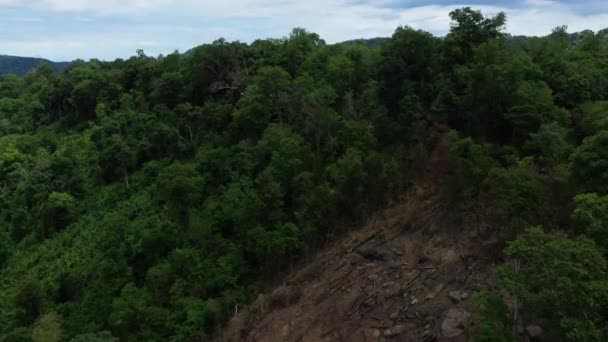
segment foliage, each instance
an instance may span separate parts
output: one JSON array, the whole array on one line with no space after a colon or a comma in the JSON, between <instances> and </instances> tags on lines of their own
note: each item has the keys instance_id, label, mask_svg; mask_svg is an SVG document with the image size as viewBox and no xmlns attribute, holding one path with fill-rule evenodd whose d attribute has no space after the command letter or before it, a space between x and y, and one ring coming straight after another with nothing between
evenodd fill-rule
<instances>
[{"instance_id":1,"label":"foliage","mask_svg":"<svg viewBox=\"0 0 608 342\"><path fill-rule=\"evenodd\" d=\"M600 193L608 193L608 131L601 131L596 134L586 138L582 143L575 151L572 158L572 175L577 185L584 191L596 191Z\"/></svg>"},{"instance_id":2,"label":"foliage","mask_svg":"<svg viewBox=\"0 0 608 342\"><path fill-rule=\"evenodd\" d=\"M480 324L471 341L479 342L490 341L505 342L516 341L510 329L510 320L508 308L504 303L502 298L497 294L486 291L482 291L474 294L473 300L480 313Z\"/></svg>"},{"instance_id":3,"label":"foliage","mask_svg":"<svg viewBox=\"0 0 608 342\"><path fill-rule=\"evenodd\" d=\"M591 240L585 237L570 239L558 233L546 233L539 227L534 227L527 230L507 247L505 254L521 268L505 266L499 269L499 276L504 286L522 299L529 311L548 319L570 340L577 341L584 336L584 340L597 340L589 336L597 336L603 323L608 293L607 264L596 244Z\"/></svg>"},{"instance_id":4,"label":"foliage","mask_svg":"<svg viewBox=\"0 0 608 342\"><path fill-rule=\"evenodd\" d=\"M404 195L420 173L443 186L442 198L452 217L463 223L485 223L500 238L518 235L528 225L544 224L548 230L528 229L505 251L509 258L521 262L520 272L505 266L501 270L504 287L519 297L525 311L552 322L561 336L571 340L606 340L606 274L608 154L607 108L608 80L608 34L588 32L573 37L562 26L546 37L510 37L503 32L507 18L501 13L489 18L469 7L452 11L450 32L443 38L407 27L398 27L391 38L328 45L318 35L297 27L285 38L258 40L250 44L220 40L180 53L151 57L140 51L129 59L75 61L59 74L45 64L21 76L0 76L0 306L0 341L186 341L212 338L238 305L246 305L277 274L306 253ZM478 340L510 340L500 298L486 293L478 301L482 317ZM569 235L553 233L559 227Z\"/></svg>"},{"instance_id":5,"label":"foliage","mask_svg":"<svg viewBox=\"0 0 608 342\"><path fill-rule=\"evenodd\" d=\"M504 226L520 226L536 222L543 216L544 207L548 197L547 191L537 176L534 165L530 159L523 159L514 166L508 169L500 168L491 169L483 183L483 188L482 198L491 205L496 220Z\"/></svg>"},{"instance_id":6,"label":"foliage","mask_svg":"<svg viewBox=\"0 0 608 342\"><path fill-rule=\"evenodd\" d=\"M599 248L601 248L606 252L608 252L606 249L608 246L608 196L600 196L596 193L578 194L574 199L575 208L572 215L574 221L584 234L588 236L597 242Z\"/></svg>"},{"instance_id":7,"label":"foliage","mask_svg":"<svg viewBox=\"0 0 608 342\"><path fill-rule=\"evenodd\" d=\"M59 342L61 339L61 330L59 318L53 311L41 317L35 324L33 331L32 340L35 342Z\"/></svg>"}]
</instances>

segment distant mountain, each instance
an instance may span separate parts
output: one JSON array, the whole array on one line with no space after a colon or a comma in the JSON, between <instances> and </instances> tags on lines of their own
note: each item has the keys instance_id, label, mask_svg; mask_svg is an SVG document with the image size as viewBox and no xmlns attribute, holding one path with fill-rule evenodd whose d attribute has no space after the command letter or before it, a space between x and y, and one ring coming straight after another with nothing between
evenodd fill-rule
<instances>
[{"instance_id":1,"label":"distant mountain","mask_svg":"<svg viewBox=\"0 0 608 342\"><path fill-rule=\"evenodd\" d=\"M21 76L34 69L40 65L44 63L50 64L52 68L58 72L61 72L67 68L71 63L69 62L54 62L41 58L0 55L0 75L7 74L15 74Z\"/></svg>"},{"instance_id":2,"label":"distant mountain","mask_svg":"<svg viewBox=\"0 0 608 342\"><path fill-rule=\"evenodd\" d=\"M382 45L386 41L390 40L390 37L375 37L377 38L362 39L358 39L345 41L335 44L338 45L346 45L363 44L369 47L378 47Z\"/></svg>"}]
</instances>

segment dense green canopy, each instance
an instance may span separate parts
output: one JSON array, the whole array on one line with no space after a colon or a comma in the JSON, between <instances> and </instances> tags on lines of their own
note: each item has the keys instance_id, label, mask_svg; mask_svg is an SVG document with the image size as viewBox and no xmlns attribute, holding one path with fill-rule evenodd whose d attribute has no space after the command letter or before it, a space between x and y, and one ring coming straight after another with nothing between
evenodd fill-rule
<instances>
[{"instance_id":1,"label":"dense green canopy","mask_svg":"<svg viewBox=\"0 0 608 342\"><path fill-rule=\"evenodd\" d=\"M549 320L557 333L572 341L608 340L608 271L606 267L608 225L608 37L588 31L572 40L563 27L543 38L511 39L504 33L505 14L488 18L468 7L451 12L451 32L443 39L408 27L398 27L393 36L376 44L354 42L328 46L318 35L297 28L286 38L255 41L251 44L219 40L182 54L152 57L141 51L127 60L75 62L60 74L44 65L22 77L7 75L0 78L0 341L204 341L218 331L237 305L249 303L271 277L330 239L403 195L443 127L449 127L450 173L443 181L444 201L458 219L482 218L488 234L512 241L505 253L510 262L499 271L502 285L530 307L529 316ZM493 315L483 318L481 340L509 340L510 329L493 329L506 316L482 309ZM488 302L503 309L494 295ZM557 275L561 285L552 291Z\"/></svg>"}]
</instances>

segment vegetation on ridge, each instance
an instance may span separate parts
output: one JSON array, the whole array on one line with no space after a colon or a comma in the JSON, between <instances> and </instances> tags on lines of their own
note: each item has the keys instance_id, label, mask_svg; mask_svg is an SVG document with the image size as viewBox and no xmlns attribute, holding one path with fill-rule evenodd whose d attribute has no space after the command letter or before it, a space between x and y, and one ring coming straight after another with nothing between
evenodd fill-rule
<instances>
[{"instance_id":1,"label":"vegetation on ridge","mask_svg":"<svg viewBox=\"0 0 608 342\"><path fill-rule=\"evenodd\" d=\"M504 263L497 271L502 287L518 297L527 316L543 321L566 341L600 341L608 339L608 254L608 38L588 31L574 41L562 26L543 38L506 39L503 13L489 19L468 7L451 12L452 29L444 39L407 27L399 27L391 38L376 47L363 44L327 45L318 35L295 28L287 38L255 41L250 45L219 40L186 53L151 58L141 51L128 60L75 62L59 75L46 64L20 78L11 74L0 77L0 341L193 341L211 338L238 305L248 304L269 278L334 235L398 198L407 189L417 162L423 159L437 125L450 127L451 171L444 185L444 200L452 206L455 221L484 223L482 234L509 240ZM512 340L501 297L488 293L479 296L484 308L478 340Z\"/></svg>"}]
</instances>

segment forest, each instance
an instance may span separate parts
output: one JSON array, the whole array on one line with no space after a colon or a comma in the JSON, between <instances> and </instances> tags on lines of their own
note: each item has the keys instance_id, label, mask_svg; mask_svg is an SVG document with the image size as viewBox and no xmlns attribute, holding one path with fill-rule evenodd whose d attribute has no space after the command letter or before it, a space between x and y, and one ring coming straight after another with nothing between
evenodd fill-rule
<instances>
[{"instance_id":1,"label":"forest","mask_svg":"<svg viewBox=\"0 0 608 342\"><path fill-rule=\"evenodd\" d=\"M77 61L59 74L45 64L21 77L8 74L0 77L0 341L94 341L207 341L219 333L237 305L244 306L292 264L401 198L439 134L450 143L450 175L441 181L443 198L456 222L484 222L481 234L499 239L506 247L497 258L496 274L501 290L487 291L475 341L514 341L503 291L517 297L529 316L540 319L564 341L607 341L608 329L608 34L585 31L572 36L563 25L544 37L512 37L505 32L506 15L485 16L470 7L451 12L451 30L443 38L403 25L391 37L373 45L361 41L329 45L316 34L297 27L286 38L258 40L250 44L220 40L180 53L153 57L140 50L130 59Z\"/></svg>"}]
</instances>

